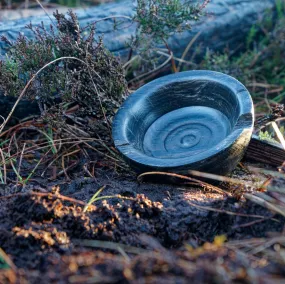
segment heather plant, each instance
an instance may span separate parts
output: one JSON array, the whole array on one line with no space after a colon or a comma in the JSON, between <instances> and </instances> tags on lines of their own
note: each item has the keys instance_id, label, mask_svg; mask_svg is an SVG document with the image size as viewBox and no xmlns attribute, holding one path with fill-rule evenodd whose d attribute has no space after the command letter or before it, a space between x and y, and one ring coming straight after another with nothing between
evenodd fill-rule
<instances>
[{"instance_id":1,"label":"heather plant","mask_svg":"<svg viewBox=\"0 0 285 284\"><path fill-rule=\"evenodd\" d=\"M25 97L30 99L37 100L42 113L46 113L48 109L54 109L54 105L62 110L62 106L68 106L76 102L80 107L76 115L93 115L106 120L106 115L110 121L115 109L119 106L126 89L124 71L118 60L104 47L102 38L95 40L95 23L83 28L80 27L76 16L71 10L67 16L59 13L54 14L57 29L52 25L47 29L43 24L35 27L31 24L26 27L34 33L34 39L30 40L20 34L16 42L12 43L6 37L2 38L9 47L6 60L0 62L0 79L2 83L0 89L6 95L18 96L31 77L43 66L48 65L37 77L26 91ZM145 70L149 73L151 69L155 69L157 63L163 60L163 56L157 56L157 46L161 44L165 45L171 58L173 71L177 71L173 55L167 43L168 38L175 33L191 29L190 22L198 20L209 1L198 2L173 0L138 0L135 14L130 20L137 26L135 36L130 39L130 60L135 49L139 63L138 69ZM62 57L67 57L63 60L56 60ZM58 104L61 100L64 104Z\"/></svg>"},{"instance_id":2,"label":"heather plant","mask_svg":"<svg viewBox=\"0 0 285 284\"><path fill-rule=\"evenodd\" d=\"M133 45L135 48L152 47L162 43L166 44L166 40L174 33L180 33L185 31L191 29L191 21L197 21L202 14L203 9L204 9L209 1L205 1L201 4L191 1L169 0L139 0L137 3L136 13L133 20L139 24L136 31L136 35L133 39Z\"/></svg>"},{"instance_id":3,"label":"heather plant","mask_svg":"<svg viewBox=\"0 0 285 284\"><path fill-rule=\"evenodd\" d=\"M138 0L136 13L133 17L121 16L136 25L136 35L129 40L130 51L129 60L122 66L118 59L104 47L103 39L96 37L95 28L97 22L81 28L75 14L71 10L66 15L56 12L49 27L42 25L34 27L31 23L26 27L34 33L34 39L29 39L20 34L16 42L11 42L5 37L1 37L8 47L5 60L0 61L0 94L14 97L18 100L0 128L2 164L0 162L0 181L5 184L11 177L10 173L14 173L16 177L15 183L24 185L34 176L51 176L55 178L64 175L66 179L70 181L69 172L76 167L80 166L89 177L94 177L96 160L100 157L100 166L125 169L120 158L112 147L111 130L110 126L113 115L127 93L127 86L125 76L127 69L139 63L133 70L133 74L139 73L145 79L144 73L151 74L157 69L156 64L162 60L164 66L171 60L173 69L176 70L172 52L167 44L167 40L173 33L182 32L191 28L190 21L198 19L209 0L199 4L195 1L183 2L176 0ZM4 129L17 104L22 99L37 101L41 113L41 117L22 122L11 129ZM34 153L34 161L30 164L25 163L23 157L31 151ZM158 57L161 43L165 46L169 53L165 62L165 54ZM98 21L111 20L117 21L116 17L104 18Z\"/></svg>"},{"instance_id":4,"label":"heather plant","mask_svg":"<svg viewBox=\"0 0 285 284\"><path fill-rule=\"evenodd\" d=\"M177 72L176 66L172 51L168 45L167 41L171 35L190 30L194 21L198 21L203 14L203 11L209 2L209 0L199 1L162 0L138 0L137 3L136 12L132 20L136 25L136 32L128 44L130 45L130 50L129 59L131 59L134 50L136 52L137 56L135 64L139 64L142 70L155 70L157 65L161 64L165 58L165 56L161 58L161 55L157 51L158 46L166 48L168 55L171 57L172 71Z\"/></svg>"},{"instance_id":5,"label":"heather plant","mask_svg":"<svg viewBox=\"0 0 285 284\"><path fill-rule=\"evenodd\" d=\"M43 24L35 28L31 23L26 27L34 33L35 38L31 40L20 34L15 44L11 42L5 37L1 37L9 46L6 60L0 62L0 89L6 95L18 96L23 88L36 72L44 66L46 66L37 76L25 93L25 97L32 100L37 100L42 114L48 112L49 109L64 109L76 103L79 107L76 114L80 116L90 115L97 117L103 124L106 117L111 118L126 92L126 85L123 68L118 59L105 48L101 38L96 41L95 36L95 28L92 24L87 31L82 32L75 14L70 10L66 16L57 12L54 15L57 26L57 31L52 24L48 30Z\"/></svg>"},{"instance_id":6,"label":"heather plant","mask_svg":"<svg viewBox=\"0 0 285 284\"><path fill-rule=\"evenodd\" d=\"M35 28L31 23L26 27L34 33L34 39L28 39L21 33L15 42L11 42L5 37L1 37L9 47L6 59L0 62L0 93L10 97L14 96L17 101L8 116L0 127L0 182L6 184L14 174L13 182L24 186L35 176L50 176L59 177L63 174L66 179L71 180L67 172L80 165L89 176L94 177L94 165L91 161L99 156L108 166L120 163L116 153L110 149L112 142L110 131L111 120L127 91L124 70L118 58L111 54L104 46L102 38L95 39L95 26L91 25L82 29L75 14L71 10L66 15L56 12L54 16L56 21L47 29L43 24ZM40 117L22 122L12 128L4 129L20 99L36 100L41 113ZM30 164L24 161L23 156L32 150L34 159ZM27 110L26 117L31 114Z\"/></svg>"}]
</instances>

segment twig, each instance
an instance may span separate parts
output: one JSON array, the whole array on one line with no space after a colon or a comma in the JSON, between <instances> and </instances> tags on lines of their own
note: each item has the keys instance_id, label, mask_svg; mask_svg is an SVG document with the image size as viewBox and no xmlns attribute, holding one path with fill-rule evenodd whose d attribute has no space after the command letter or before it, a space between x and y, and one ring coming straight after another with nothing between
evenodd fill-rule
<instances>
[{"instance_id":1,"label":"twig","mask_svg":"<svg viewBox=\"0 0 285 284\"><path fill-rule=\"evenodd\" d=\"M73 143L66 151L66 152L62 153L54 158L43 171L41 175L43 177L48 168L56 161L60 159L65 153L71 149L75 146L76 146L82 142L73 142Z\"/></svg>"},{"instance_id":2,"label":"twig","mask_svg":"<svg viewBox=\"0 0 285 284\"><path fill-rule=\"evenodd\" d=\"M86 206L86 203L84 202L70 197L64 196L60 194L47 193L41 192L36 192L32 191L30 192L20 193L10 194L12 195L1 196L0 199L8 199L19 196L30 196L28 195L34 196L45 197L57 199L57 198L62 200L77 204L81 205L82 206ZM90 206L96 208L94 207L96 206L92 205Z\"/></svg>"},{"instance_id":3,"label":"twig","mask_svg":"<svg viewBox=\"0 0 285 284\"><path fill-rule=\"evenodd\" d=\"M138 55L137 55L133 57L124 64L123 67L124 69L131 63L138 58Z\"/></svg>"},{"instance_id":4,"label":"twig","mask_svg":"<svg viewBox=\"0 0 285 284\"><path fill-rule=\"evenodd\" d=\"M66 173L67 172L78 164L78 161L73 162L72 164L65 168ZM56 179L56 177L61 176L63 173L64 175L64 170L62 170L56 174L55 175L52 179Z\"/></svg>"},{"instance_id":5,"label":"twig","mask_svg":"<svg viewBox=\"0 0 285 284\"><path fill-rule=\"evenodd\" d=\"M194 178L174 173L165 172L161 172L155 171L157 172L146 172L138 176L138 181L140 182L142 181L144 177L155 175L160 175L165 176L172 177L188 181L193 182L198 185L202 186L211 190L213 190L221 194L224 194L228 196L231 196L231 194L217 187L207 183Z\"/></svg>"},{"instance_id":6,"label":"twig","mask_svg":"<svg viewBox=\"0 0 285 284\"><path fill-rule=\"evenodd\" d=\"M89 24L81 29L81 31L83 31L89 27L98 23L102 21L104 21L112 19L120 18L127 19L131 21L134 19L130 17L125 15L115 15L113 16L108 16L97 20Z\"/></svg>"},{"instance_id":7,"label":"twig","mask_svg":"<svg viewBox=\"0 0 285 284\"><path fill-rule=\"evenodd\" d=\"M267 201L263 199L252 194L245 193L244 196L247 199L255 203L279 214L285 217L285 210L283 210Z\"/></svg>"},{"instance_id":8,"label":"twig","mask_svg":"<svg viewBox=\"0 0 285 284\"><path fill-rule=\"evenodd\" d=\"M54 21L52 19L47 11L44 7L39 0L36 0L36 1L43 10L50 20L54 27L56 27L56 25Z\"/></svg>"},{"instance_id":9,"label":"twig","mask_svg":"<svg viewBox=\"0 0 285 284\"><path fill-rule=\"evenodd\" d=\"M38 167L42 161L47 155L50 151L49 149L44 155L37 163L31 172L28 176L24 181L24 185L26 185L26 184L30 179L35 172Z\"/></svg>"},{"instance_id":10,"label":"twig","mask_svg":"<svg viewBox=\"0 0 285 284\"><path fill-rule=\"evenodd\" d=\"M285 241L284 235L283 237L278 237L267 240L261 245L253 249L248 253L251 253L253 255L257 254L263 251L276 243L284 243Z\"/></svg>"},{"instance_id":11,"label":"twig","mask_svg":"<svg viewBox=\"0 0 285 284\"><path fill-rule=\"evenodd\" d=\"M0 152L3 165L4 181L3 179L5 185L7 182L7 173L6 162L3 151L0 147Z\"/></svg>"},{"instance_id":12,"label":"twig","mask_svg":"<svg viewBox=\"0 0 285 284\"><path fill-rule=\"evenodd\" d=\"M10 128L6 130L1 133L0 134L0 139L3 135L4 136L9 133L13 130L22 127L20 126L29 125L34 121L31 120L29 121L23 122L13 126L9 127ZM2 123L0 126L0 130L2 127ZM4 120L3 124L5 122L5 118Z\"/></svg>"},{"instance_id":13,"label":"twig","mask_svg":"<svg viewBox=\"0 0 285 284\"><path fill-rule=\"evenodd\" d=\"M170 58L171 56L171 61L173 72L176 73L178 72L173 56L173 53L168 44L166 40L164 38L163 41L168 51Z\"/></svg>"},{"instance_id":14,"label":"twig","mask_svg":"<svg viewBox=\"0 0 285 284\"><path fill-rule=\"evenodd\" d=\"M65 170L64 156L62 156L61 159L61 164L63 171L64 174L67 181L70 181L71 180L67 173L66 168Z\"/></svg>"},{"instance_id":15,"label":"twig","mask_svg":"<svg viewBox=\"0 0 285 284\"><path fill-rule=\"evenodd\" d=\"M198 38L201 35L202 31L199 31L191 40L188 44L184 51L182 55L181 60L184 60L189 51L189 50ZM184 61L180 61L178 65L177 70L179 72L182 66L182 62Z\"/></svg>"},{"instance_id":16,"label":"twig","mask_svg":"<svg viewBox=\"0 0 285 284\"><path fill-rule=\"evenodd\" d=\"M242 185L246 185L245 182L240 180L228 177L218 175L214 174L207 173L194 170L190 170L189 173L191 175L204 178L210 179L218 181L225 182Z\"/></svg>"},{"instance_id":17,"label":"twig","mask_svg":"<svg viewBox=\"0 0 285 284\"><path fill-rule=\"evenodd\" d=\"M267 220L271 220L269 219L276 221L276 222L280 222L279 220L269 217L268 218L260 219L261 220L256 220L249 222L239 225L234 226L232 227L233 229L242 228L249 227L255 225L255 224L263 222Z\"/></svg>"},{"instance_id":18,"label":"twig","mask_svg":"<svg viewBox=\"0 0 285 284\"><path fill-rule=\"evenodd\" d=\"M182 63L189 65L196 66L196 64L192 62L188 61L185 60L177 57L173 56L174 59L179 62ZM157 53L167 57L169 57L169 54L158 50L157 49Z\"/></svg>"},{"instance_id":19,"label":"twig","mask_svg":"<svg viewBox=\"0 0 285 284\"><path fill-rule=\"evenodd\" d=\"M129 81L128 84L134 83L133 82L138 80L150 74L151 74L156 71L162 68L170 62L172 58L172 55L168 57L169 58L157 67L156 68L145 73L135 77L135 78Z\"/></svg>"},{"instance_id":20,"label":"twig","mask_svg":"<svg viewBox=\"0 0 285 284\"><path fill-rule=\"evenodd\" d=\"M272 126L274 130L275 131L278 138L284 149L285 151L285 140L275 121L273 121L272 124Z\"/></svg>"},{"instance_id":21,"label":"twig","mask_svg":"<svg viewBox=\"0 0 285 284\"><path fill-rule=\"evenodd\" d=\"M73 240L75 243L75 244L92 247L109 249L114 250L118 250L118 247L120 247L126 252L134 254L139 254L149 252L149 250L144 249L130 246L123 244L116 243L112 242L105 241L91 240L85 239L83 240L79 239L75 240L77 239Z\"/></svg>"}]
</instances>

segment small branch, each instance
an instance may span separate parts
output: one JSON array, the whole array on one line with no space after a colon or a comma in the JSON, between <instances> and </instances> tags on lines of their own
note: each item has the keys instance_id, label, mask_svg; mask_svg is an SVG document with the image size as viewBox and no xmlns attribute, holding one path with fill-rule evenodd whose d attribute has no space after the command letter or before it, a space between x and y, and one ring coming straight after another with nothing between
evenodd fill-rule
<instances>
[{"instance_id":1,"label":"small branch","mask_svg":"<svg viewBox=\"0 0 285 284\"><path fill-rule=\"evenodd\" d=\"M285 211L284 211L278 207L265 200L264 199L259 197L252 194L246 194L248 193L244 194L244 197L249 200L255 203L268 209L285 217Z\"/></svg>"},{"instance_id":2,"label":"small branch","mask_svg":"<svg viewBox=\"0 0 285 284\"><path fill-rule=\"evenodd\" d=\"M156 71L162 68L166 65L171 61L172 57L173 54L171 52L171 54L167 59L166 61L165 61L160 65L154 69L147 72L138 76L135 76L137 77L133 79L128 82L128 84L134 83L133 82L138 80L150 74L151 74Z\"/></svg>"},{"instance_id":3,"label":"small branch","mask_svg":"<svg viewBox=\"0 0 285 284\"><path fill-rule=\"evenodd\" d=\"M39 0L36 0L36 1L39 5L41 8L45 13L47 15L51 22L54 26L55 28L56 26L56 25L54 21L52 19L47 11L44 7Z\"/></svg>"},{"instance_id":4,"label":"small branch","mask_svg":"<svg viewBox=\"0 0 285 284\"><path fill-rule=\"evenodd\" d=\"M60 194L45 193L41 192L37 192L31 191L33 192L23 193L18 193L5 196L0 197L0 199L7 199L19 196L33 196L46 197L50 198L59 199L73 203L78 204L82 206L85 206L88 205L84 202L70 197L64 196ZM95 207L94 205L90 205L90 207Z\"/></svg>"},{"instance_id":5,"label":"small branch","mask_svg":"<svg viewBox=\"0 0 285 284\"><path fill-rule=\"evenodd\" d=\"M135 56L126 62L123 66L124 69L129 65L136 59L138 58L138 55Z\"/></svg>"},{"instance_id":6,"label":"small branch","mask_svg":"<svg viewBox=\"0 0 285 284\"><path fill-rule=\"evenodd\" d=\"M173 57L173 53L170 48L166 40L163 39L163 41L167 49L170 56L171 56L171 60L172 68L173 72L176 73L178 72L175 62L175 61Z\"/></svg>"},{"instance_id":7,"label":"small branch","mask_svg":"<svg viewBox=\"0 0 285 284\"><path fill-rule=\"evenodd\" d=\"M201 186L210 190L212 190L224 195L231 196L231 194L223 190L218 187L212 185L197 179L190 177L173 173L165 172L153 171L155 172L146 172L142 174L139 175L137 179L139 181L137 182L142 182L144 179L145 178L153 176L162 176L166 177L175 178L178 180L181 180L185 182L191 182Z\"/></svg>"},{"instance_id":8,"label":"small branch","mask_svg":"<svg viewBox=\"0 0 285 284\"><path fill-rule=\"evenodd\" d=\"M272 126L274 130L275 131L278 138L280 142L284 149L285 151L285 140L275 121L273 121L272 124Z\"/></svg>"},{"instance_id":9,"label":"small branch","mask_svg":"<svg viewBox=\"0 0 285 284\"><path fill-rule=\"evenodd\" d=\"M75 244L81 245L89 247L103 248L108 249L115 250L119 250L119 248L123 249L125 252L133 254L140 254L145 253L150 251L145 249L140 248L117 243L105 241L92 240L84 239L76 239L78 240L74 240Z\"/></svg>"},{"instance_id":10,"label":"small branch","mask_svg":"<svg viewBox=\"0 0 285 284\"><path fill-rule=\"evenodd\" d=\"M185 64L195 66L193 67L197 66L196 64L190 61L187 61L181 58L175 57L173 55L173 59L174 59L180 63L184 63ZM169 54L158 50L157 53L167 57L169 57ZM179 68L178 71L179 73Z\"/></svg>"},{"instance_id":11,"label":"small branch","mask_svg":"<svg viewBox=\"0 0 285 284\"><path fill-rule=\"evenodd\" d=\"M198 38L201 35L202 31L199 31L191 40L188 44L183 53L181 58L181 62L180 60L177 68L178 73L179 72L182 66L183 61L188 53L190 49L195 42Z\"/></svg>"},{"instance_id":12,"label":"small branch","mask_svg":"<svg viewBox=\"0 0 285 284\"><path fill-rule=\"evenodd\" d=\"M121 18L126 19L132 21L133 21L133 18L125 15L117 15L113 16L110 16L102 18L93 22L89 24L80 30L83 31L89 27L98 23L102 21L106 21L107 20Z\"/></svg>"}]
</instances>

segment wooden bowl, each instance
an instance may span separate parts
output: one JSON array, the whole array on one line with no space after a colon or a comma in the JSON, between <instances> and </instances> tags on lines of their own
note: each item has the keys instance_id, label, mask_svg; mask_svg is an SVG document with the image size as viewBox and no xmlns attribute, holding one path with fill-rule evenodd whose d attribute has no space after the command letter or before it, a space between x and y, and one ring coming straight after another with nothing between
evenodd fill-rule
<instances>
[{"instance_id":1,"label":"wooden bowl","mask_svg":"<svg viewBox=\"0 0 285 284\"><path fill-rule=\"evenodd\" d=\"M253 104L249 92L239 81L227 75L211 71L188 71L162 77L145 85L128 97L115 116L113 124L113 138L116 147L128 163L139 173L147 171L166 171L187 174L190 169L219 174L228 174L234 169L242 157L249 143L253 131L254 115Z\"/></svg>"}]
</instances>

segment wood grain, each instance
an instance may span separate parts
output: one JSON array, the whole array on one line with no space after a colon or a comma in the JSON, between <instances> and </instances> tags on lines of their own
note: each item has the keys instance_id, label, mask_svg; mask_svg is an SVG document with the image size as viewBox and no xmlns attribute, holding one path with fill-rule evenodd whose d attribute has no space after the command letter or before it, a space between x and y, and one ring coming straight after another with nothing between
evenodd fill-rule
<instances>
[{"instance_id":1,"label":"wood grain","mask_svg":"<svg viewBox=\"0 0 285 284\"><path fill-rule=\"evenodd\" d=\"M280 143L273 143L268 141L262 140L260 140L258 136L254 135L253 135L245 154L244 159L245 160L258 162L262 163L276 167L281 166L285 160L285 151Z\"/></svg>"}]
</instances>

